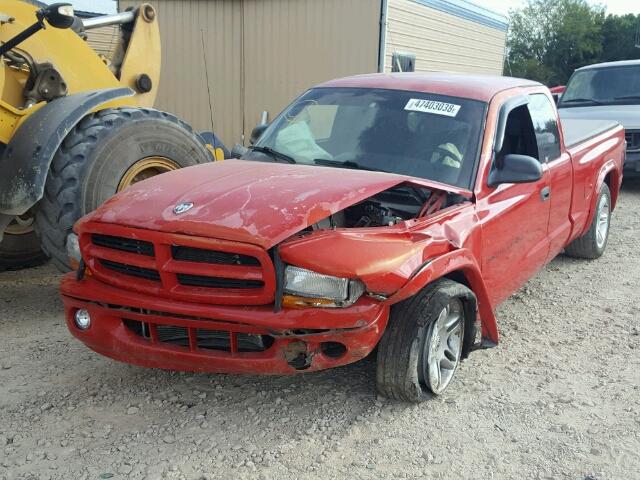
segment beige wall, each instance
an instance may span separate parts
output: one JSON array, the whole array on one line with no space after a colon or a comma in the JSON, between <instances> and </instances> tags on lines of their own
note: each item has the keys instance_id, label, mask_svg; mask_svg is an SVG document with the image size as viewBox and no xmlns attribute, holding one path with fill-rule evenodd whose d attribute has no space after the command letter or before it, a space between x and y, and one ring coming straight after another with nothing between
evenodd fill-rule
<instances>
[{"instance_id":1,"label":"beige wall","mask_svg":"<svg viewBox=\"0 0 640 480\"><path fill-rule=\"evenodd\" d=\"M375 72L377 68L380 10L380 0L244 0L245 60L245 112L246 130L248 134L258 121L263 110L268 111L270 120L296 96L315 84L334 78L355 74Z\"/></svg>"},{"instance_id":2,"label":"beige wall","mask_svg":"<svg viewBox=\"0 0 640 480\"><path fill-rule=\"evenodd\" d=\"M117 25L102 27L86 31L87 37L87 41L92 48L99 53L110 59L118 43L120 31Z\"/></svg>"},{"instance_id":3,"label":"beige wall","mask_svg":"<svg viewBox=\"0 0 640 480\"><path fill-rule=\"evenodd\" d=\"M162 71L156 108L167 110L184 118L198 130L211 130L201 35L203 30L214 116L214 129L228 147L241 140L244 131L247 140L262 111L267 110L271 119L296 96L315 84L329 79L352 74L376 71L377 65L380 0L152 0L158 12L162 42ZM130 0L119 0L119 10L140 3Z\"/></svg>"},{"instance_id":4,"label":"beige wall","mask_svg":"<svg viewBox=\"0 0 640 480\"><path fill-rule=\"evenodd\" d=\"M152 0L157 10L160 28L162 48L162 63L159 89L155 107L175 114L184 119L198 131L211 130L211 120L208 90L211 94L211 104L214 115L214 131L228 144L240 137L242 130L241 68L242 48L242 2L235 0ZM140 4L139 1L119 0L119 10Z\"/></svg>"},{"instance_id":5,"label":"beige wall","mask_svg":"<svg viewBox=\"0 0 640 480\"><path fill-rule=\"evenodd\" d=\"M466 73L502 74L506 36L506 32L427 7L410 0L389 0L385 67L386 71L391 71L391 56L394 51L416 54L415 70L420 72L443 71Z\"/></svg>"}]
</instances>

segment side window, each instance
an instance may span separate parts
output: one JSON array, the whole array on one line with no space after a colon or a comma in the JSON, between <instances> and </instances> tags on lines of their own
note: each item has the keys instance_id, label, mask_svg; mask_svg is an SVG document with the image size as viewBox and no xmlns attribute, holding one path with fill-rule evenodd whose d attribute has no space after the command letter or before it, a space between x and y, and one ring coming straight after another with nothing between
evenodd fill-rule
<instances>
[{"instance_id":1,"label":"side window","mask_svg":"<svg viewBox=\"0 0 640 480\"><path fill-rule=\"evenodd\" d=\"M505 134L502 148L498 155L498 160L509 154L514 154L525 155L538 158L538 148L531 116L525 104L512 110L508 116L505 128Z\"/></svg>"},{"instance_id":2,"label":"side window","mask_svg":"<svg viewBox=\"0 0 640 480\"><path fill-rule=\"evenodd\" d=\"M545 94L531 94L528 106L535 132L539 155L538 159L542 162L548 162L560 157L560 152L559 135L557 122L554 108Z\"/></svg>"}]
</instances>

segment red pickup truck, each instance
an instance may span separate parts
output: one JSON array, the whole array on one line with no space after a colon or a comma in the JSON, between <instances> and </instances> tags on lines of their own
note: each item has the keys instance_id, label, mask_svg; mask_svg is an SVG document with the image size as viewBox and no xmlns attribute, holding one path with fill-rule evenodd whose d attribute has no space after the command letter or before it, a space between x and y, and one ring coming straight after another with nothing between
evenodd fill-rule
<instances>
[{"instance_id":1,"label":"red pickup truck","mask_svg":"<svg viewBox=\"0 0 640 480\"><path fill-rule=\"evenodd\" d=\"M157 176L128 188L79 221L68 241L69 256L79 262L78 270L64 277L61 288L68 326L72 334L100 354L135 365L190 371L287 374L319 370L358 361L377 348L377 386L384 396L418 402L447 389L461 359L474 350L499 343L494 308L559 253L595 260L606 248L611 215L618 196L625 144L623 128L614 122L572 121L561 125L549 90L538 83L514 78L433 74L376 74L334 80L306 91L269 125L255 130L255 143L241 159L201 165Z\"/></svg>"}]
</instances>

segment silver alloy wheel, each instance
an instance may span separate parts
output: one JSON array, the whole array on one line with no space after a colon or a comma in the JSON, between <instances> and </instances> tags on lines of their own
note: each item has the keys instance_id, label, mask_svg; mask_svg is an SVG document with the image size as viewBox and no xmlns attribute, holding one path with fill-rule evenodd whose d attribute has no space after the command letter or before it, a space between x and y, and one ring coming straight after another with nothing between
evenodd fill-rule
<instances>
[{"instance_id":1,"label":"silver alloy wheel","mask_svg":"<svg viewBox=\"0 0 640 480\"><path fill-rule=\"evenodd\" d=\"M462 301L454 297L450 302L440 313L437 319L432 325L425 342L423 355L427 358L422 363L422 376L427 382L430 390L435 394L440 394L447 388L459 364L461 355L463 334L463 322L464 318Z\"/></svg>"},{"instance_id":2,"label":"silver alloy wheel","mask_svg":"<svg viewBox=\"0 0 640 480\"><path fill-rule=\"evenodd\" d=\"M598 208L596 213L597 217L596 232L596 244L598 249L602 249L606 242L608 235L610 216L610 210L608 197L604 195L599 199Z\"/></svg>"}]
</instances>

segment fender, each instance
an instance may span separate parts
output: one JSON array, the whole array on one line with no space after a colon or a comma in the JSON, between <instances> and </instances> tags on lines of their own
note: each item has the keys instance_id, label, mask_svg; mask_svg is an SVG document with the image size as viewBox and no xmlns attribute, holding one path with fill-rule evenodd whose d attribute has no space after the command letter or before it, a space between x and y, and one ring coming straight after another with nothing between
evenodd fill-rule
<instances>
[{"instance_id":1,"label":"fender","mask_svg":"<svg viewBox=\"0 0 640 480\"><path fill-rule=\"evenodd\" d=\"M13 135L0 159L0 214L9 215L20 215L24 213L42 198L48 171L53 157L70 130L87 114L107 102L120 98L134 96L134 91L128 88L116 88L90 91L66 96L52 101L29 116Z\"/></svg>"},{"instance_id":2,"label":"fender","mask_svg":"<svg viewBox=\"0 0 640 480\"><path fill-rule=\"evenodd\" d=\"M587 220L584 228L580 235L584 235L590 229L597 206L598 195L597 194L605 181L605 177L611 172L613 172L611 186L612 184L611 199L611 212L614 209L617 201L618 192L614 187L619 187L620 183L619 174L616 169L616 165L615 160L611 159L604 163L604 164L601 168L595 183L594 192Z\"/></svg>"},{"instance_id":3,"label":"fender","mask_svg":"<svg viewBox=\"0 0 640 480\"><path fill-rule=\"evenodd\" d=\"M497 323L480 269L477 262L471 252L467 248L462 248L432 259L423 265L420 269L416 270L404 286L388 299L391 305L414 295L429 283L435 280L455 271L462 271L469 282L469 286L476 296L478 303L478 310L482 327L482 336L497 345L499 338Z\"/></svg>"}]
</instances>

